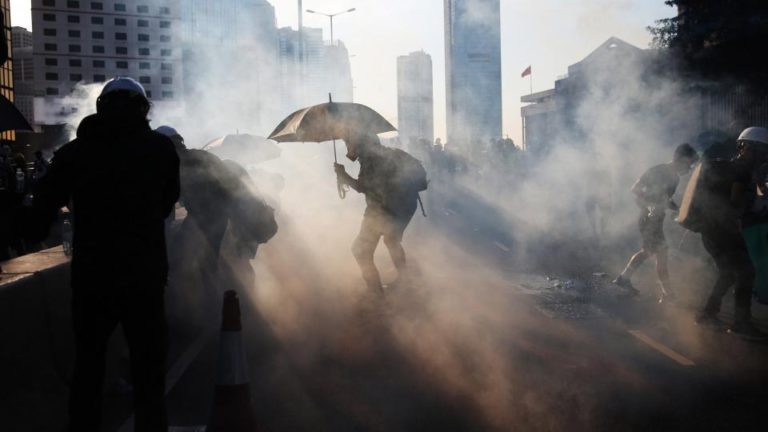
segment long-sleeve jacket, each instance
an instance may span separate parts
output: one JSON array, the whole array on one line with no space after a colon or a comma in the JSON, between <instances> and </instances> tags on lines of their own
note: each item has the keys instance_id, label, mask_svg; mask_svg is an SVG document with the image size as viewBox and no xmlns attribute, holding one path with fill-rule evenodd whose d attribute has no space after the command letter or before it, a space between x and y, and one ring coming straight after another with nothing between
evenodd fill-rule
<instances>
[{"instance_id":1,"label":"long-sleeve jacket","mask_svg":"<svg viewBox=\"0 0 768 432\"><path fill-rule=\"evenodd\" d=\"M152 131L146 121L111 123L96 115L84 119L78 129L76 139L63 146L56 152L47 172L35 188L32 219L43 232L55 220L58 210L65 205L71 205L74 231L73 278L80 271L114 272L114 277L166 277L168 269L164 229L164 222L179 197L179 160L172 143L167 137Z\"/></svg>"}]
</instances>

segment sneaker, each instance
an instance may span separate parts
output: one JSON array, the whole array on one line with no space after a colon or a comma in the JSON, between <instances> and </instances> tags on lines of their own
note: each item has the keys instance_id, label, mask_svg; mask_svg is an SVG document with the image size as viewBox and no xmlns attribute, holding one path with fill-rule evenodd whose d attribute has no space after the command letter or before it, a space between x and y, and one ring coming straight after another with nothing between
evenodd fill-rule
<instances>
[{"instance_id":1,"label":"sneaker","mask_svg":"<svg viewBox=\"0 0 768 432\"><path fill-rule=\"evenodd\" d=\"M715 315L703 313L698 315L695 319L695 324L701 327L712 330L719 331L725 331L727 327L726 323L717 318Z\"/></svg>"},{"instance_id":2,"label":"sneaker","mask_svg":"<svg viewBox=\"0 0 768 432\"><path fill-rule=\"evenodd\" d=\"M640 292L636 289L635 289L630 280L620 275L612 281L612 283L621 287L631 296L637 296Z\"/></svg>"},{"instance_id":3,"label":"sneaker","mask_svg":"<svg viewBox=\"0 0 768 432\"><path fill-rule=\"evenodd\" d=\"M768 339L768 334L763 332L750 322L743 322L741 323L736 323L728 329L728 333L733 334L747 340L764 340Z\"/></svg>"}]
</instances>

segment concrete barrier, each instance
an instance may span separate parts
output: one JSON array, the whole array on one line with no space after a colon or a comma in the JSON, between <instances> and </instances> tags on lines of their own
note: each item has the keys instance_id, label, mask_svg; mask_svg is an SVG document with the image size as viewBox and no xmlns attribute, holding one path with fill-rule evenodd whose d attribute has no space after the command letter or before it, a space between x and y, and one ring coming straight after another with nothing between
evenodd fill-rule
<instances>
[{"instance_id":1,"label":"concrete barrier","mask_svg":"<svg viewBox=\"0 0 768 432\"><path fill-rule=\"evenodd\" d=\"M59 246L2 263L3 272L0 276L0 389L0 416L5 426L21 427L27 431L57 430L66 420L67 382L69 378L74 358L70 313L69 261Z\"/></svg>"}]
</instances>

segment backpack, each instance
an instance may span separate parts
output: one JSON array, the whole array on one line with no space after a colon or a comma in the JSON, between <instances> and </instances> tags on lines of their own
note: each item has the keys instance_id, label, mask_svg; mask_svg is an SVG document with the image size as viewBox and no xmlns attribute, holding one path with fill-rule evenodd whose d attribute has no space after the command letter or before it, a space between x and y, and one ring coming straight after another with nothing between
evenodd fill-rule
<instances>
[{"instance_id":1,"label":"backpack","mask_svg":"<svg viewBox=\"0 0 768 432\"><path fill-rule=\"evenodd\" d=\"M709 227L721 225L730 225L733 221L729 220L730 209L732 205L730 201L731 190L734 180L734 168L732 162L723 160L715 160L713 161L705 161L696 166L687 185L676 221L685 228L694 232L701 232Z\"/></svg>"},{"instance_id":2,"label":"backpack","mask_svg":"<svg viewBox=\"0 0 768 432\"><path fill-rule=\"evenodd\" d=\"M394 148L387 148L386 158L388 159L386 174L386 182L381 193L385 207L396 215L409 213L416 208L416 202L420 199L418 194L428 188L427 172L420 161L405 151Z\"/></svg>"}]
</instances>

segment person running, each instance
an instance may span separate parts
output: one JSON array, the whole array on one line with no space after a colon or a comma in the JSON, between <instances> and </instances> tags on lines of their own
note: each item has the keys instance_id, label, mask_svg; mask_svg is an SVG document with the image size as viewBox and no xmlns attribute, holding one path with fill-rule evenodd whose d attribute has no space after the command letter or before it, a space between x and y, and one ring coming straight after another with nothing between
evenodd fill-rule
<instances>
[{"instance_id":1,"label":"person running","mask_svg":"<svg viewBox=\"0 0 768 432\"><path fill-rule=\"evenodd\" d=\"M368 288L377 293L383 293L382 281L374 262L374 254L379 242L382 237L398 273L398 280L406 274L406 255L402 245L403 235L417 208L419 199L418 193L427 189L426 172L420 162L409 154L401 150L383 146L375 134L356 133L346 138L347 158L353 161L360 160L360 171L357 179L350 176L346 171L343 165L336 163L334 167L339 182L365 195L367 205L359 233L353 244L352 250Z\"/></svg>"},{"instance_id":2,"label":"person running","mask_svg":"<svg viewBox=\"0 0 768 432\"><path fill-rule=\"evenodd\" d=\"M660 289L659 302L672 299L675 293L670 284L667 262L667 246L663 226L667 210L678 211L678 206L672 198L678 186L680 177L686 174L699 159L695 150L688 144L681 144L675 150L672 162L654 166L646 171L633 186L631 190L635 196L636 203L640 209L638 224L642 240L641 249L633 255L623 271L613 282L626 289L634 295L639 294L631 282L631 275L649 258L654 255L656 262L656 271Z\"/></svg>"}]
</instances>

